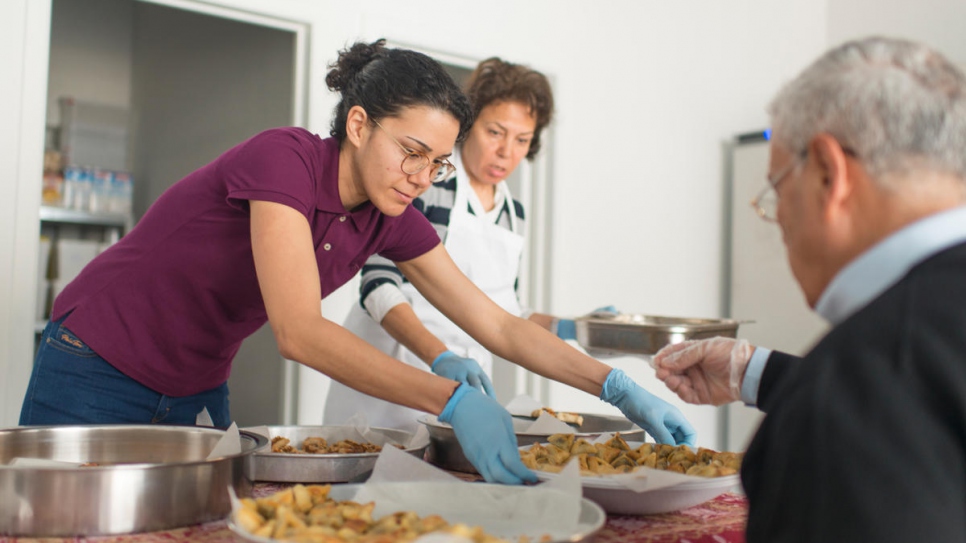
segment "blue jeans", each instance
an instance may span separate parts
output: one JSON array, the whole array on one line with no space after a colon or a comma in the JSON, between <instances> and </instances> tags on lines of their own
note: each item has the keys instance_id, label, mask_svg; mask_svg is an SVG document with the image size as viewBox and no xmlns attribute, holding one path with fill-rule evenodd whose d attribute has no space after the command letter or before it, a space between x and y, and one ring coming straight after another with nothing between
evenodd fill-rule
<instances>
[{"instance_id":1,"label":"blue jeans","mask_svg":"<svg viewBox=\"0 0 966 543\"><path fill-rule=\"evenodd\" d=\"M161 394L137 382L119 371L102 358L61 323L62 319L56 322L48 322L42 335L19 420L19 425L104 424L164 424L195 425L198 413L207 408L215 427L226 428L231 424L227 383L192 396L172 397Z\"/></svg>"}]
</instances>

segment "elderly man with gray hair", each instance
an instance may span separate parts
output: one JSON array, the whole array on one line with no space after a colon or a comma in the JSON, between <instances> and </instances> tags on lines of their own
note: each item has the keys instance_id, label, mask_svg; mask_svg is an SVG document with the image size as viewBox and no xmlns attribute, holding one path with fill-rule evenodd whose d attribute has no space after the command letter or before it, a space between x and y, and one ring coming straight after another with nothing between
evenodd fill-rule
<instances>
[{"instance_id":1,"label":"elderly man with gray hair","mask_svg":"<svg viewBox=\"0 0 966 543\"><path fill-rule=\"evenodd\" d=\"M771 105L772 131L768 188L753 202L758 213L781 228L790 267L810 306L834 326L802 359L749 344L744 340L718 338L669 346L654 356L658 376L687 402L719 405L741 400L768 413L746 452L741 477L750 505L746 539L751 543L769 541L859 542L966 541L966 154L966 77L939 53L919 44L884 37L845 43L825 54L783 88Z\"/></svg>"}]
</instances>

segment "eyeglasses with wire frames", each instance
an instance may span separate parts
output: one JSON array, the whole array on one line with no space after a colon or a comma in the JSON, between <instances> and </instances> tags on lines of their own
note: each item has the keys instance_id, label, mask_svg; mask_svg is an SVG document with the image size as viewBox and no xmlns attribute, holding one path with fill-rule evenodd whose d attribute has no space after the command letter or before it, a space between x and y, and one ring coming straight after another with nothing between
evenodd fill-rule
<instances>
[{"instance_id":1,"label":"eyeglasses with wire frames","mask_svg":"<svg viewBox=\"0 0 966 543\"><path fill-rule=\"evenodd\" d=\"M377 121L373 119L374 124L380 128L395 143L396 143L405 154L400 166L402 171L408 175L414 175L419 173L428 167L430 168L430 178L433 183L446 179L455 171L455 166L445 158L438 161L434 161L426 154L420 151L406 147L393 136Z\"/></svg>"},{"instance_id":2,"label":"eyeglasses with wire frames","mask_svg":"<svg viewBox=\"0 0 966 543\"><path fill-rule=\"evenodd\" d=\"M806 151L801 151L791 163L781 170L773 174L766 177L767 183L765 187L752 199L750 203L759 217L768 222L777 222L777 215L778 195L777 191L778 185L790 175L792 171L800 165L807 155Z\"/></svg>"},{"instance_id":3,"label":"eyeglasses with wire frames","mask_svg":"<svg viewBox=\"0 0 966 543\"><path fill-rule=\"evenodd\" d=\"M777 189L779 184L798 166L805 160L808 154L807 150L802 150L790 164L783 169L776 173L767 177L767 184L750 203L759 217L768 222L777 223L777 214L778 196ZM847 146L841 146L842 151L847 157L858 158L857 153Z\"/></svg>"}]
</instances>

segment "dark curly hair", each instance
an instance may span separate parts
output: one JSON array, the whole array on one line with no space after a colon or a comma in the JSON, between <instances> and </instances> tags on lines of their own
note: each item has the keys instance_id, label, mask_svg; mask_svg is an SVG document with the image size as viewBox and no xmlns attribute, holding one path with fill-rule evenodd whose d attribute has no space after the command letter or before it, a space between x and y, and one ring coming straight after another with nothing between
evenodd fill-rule
<instances>
[{"instance_id":1,"label":"dark curly hair","mask_svg":"<svg viewBox=\"0 0 966 543\"><path fill-rule=\"evenodd\" d=\"M335 109L330 134L342 143L346 136L346 123L348 111L354 106L361 106L373 120L397 115L404 107L425 106L448 112L459 122L460 128L457 141L463 140L472 124L473 116L468 100L457 84L439 63L424 54L409 50L385 47L385 39L380 39L370 44L359 42L340 52L337 61L329 65L330 70L326 77L326 84L331 90L340 92L342 97Z\"/></svg>"},{"instance_id":2,"label":"dark curly hair","mask_svg":"<svg viewBox=\"0 0 966 543\"><path fill-rule=\"evenodd\" d=\"M526 105L536 120L534 135L526 158L531 160L541 149L541 132L551 121L553 113L553 96L548 79L541 73L522 65L507 62L497 57L493 57L480 62L467 81L466 93L472 105L474 120L483 108L493 103L506 102L518 102Z\"/></svg>"}]
</instances>

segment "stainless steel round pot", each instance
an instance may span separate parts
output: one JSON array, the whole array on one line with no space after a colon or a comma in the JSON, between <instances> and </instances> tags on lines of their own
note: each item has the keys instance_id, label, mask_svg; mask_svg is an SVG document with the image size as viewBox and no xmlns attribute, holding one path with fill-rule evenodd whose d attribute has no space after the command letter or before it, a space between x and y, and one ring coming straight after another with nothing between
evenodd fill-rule
<instances>
[{"instance_id":1,"label":"stainless steel round pot","mask_svg":"<svg viewBox=\"0 0 966 543\"><path fill-rule=\"evenodd\" d=\"M267 444L267 438L241 431L241 453L207 460L207 456L226 433L222 430L198 427L109 425L88 426L24 427L0 430L0 534L35 537L56 537L76 535L106 535L170 529L224 518L231 509L227 487L232 486L240 496L250 496L252 487L250 456L253 451ZM91 467L65 466L8 466L14 458L40 459L64 462L99 464Z\"/></svg>"}]
</instances>

